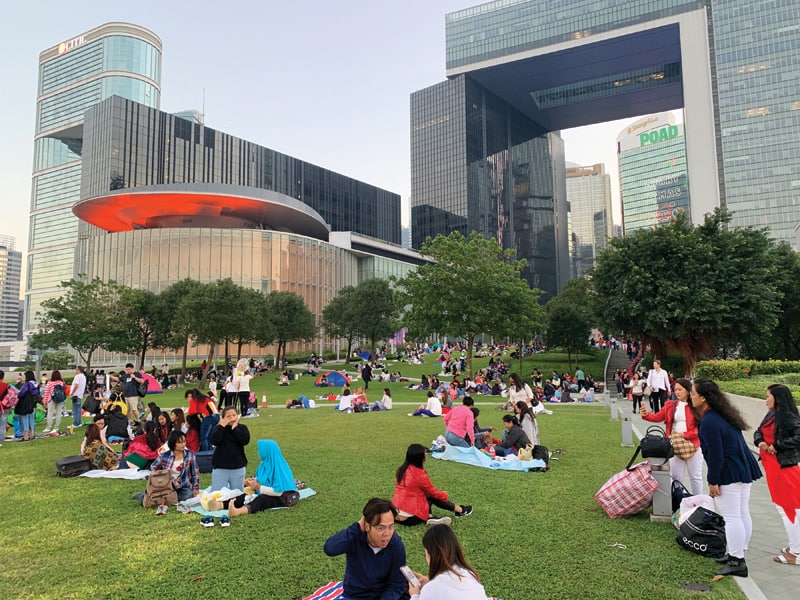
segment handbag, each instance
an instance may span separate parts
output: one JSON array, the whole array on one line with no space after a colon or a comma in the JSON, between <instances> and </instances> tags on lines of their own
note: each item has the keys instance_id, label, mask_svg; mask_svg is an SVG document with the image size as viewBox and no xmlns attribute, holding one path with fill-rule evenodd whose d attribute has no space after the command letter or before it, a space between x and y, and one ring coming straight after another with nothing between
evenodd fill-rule
<instances>
[{"instance_id":1,"label":"handbag","mask_svg":"<svg viewBox=\"0 0 800 600\"><path fill-rule=\"evenodd\" d=\"M137 395L140 397L144 397L147 395L149 386L147 379L144 379L141 383L137 383Z\"/></svg>"},{"instance_id":2,"label":"handbag","mask_svg":"<svg viewBox=\"0 0 800 600\"><path fill-rule=\"evenodd\" d=\"M91 395L88 395L85 399L82 405L82 410L86 411L87 413L94 414L98 412L100 407L100 403L98 399Z\"/></svg>"},{"instance_id":3,"label":"handbag","mask_svg":"<svg viewBox=\"0 0 800 600\"><path fill-rule=\"evenodd\" d=\"M658 426L650 426L646 431L645 436L641 438L640 443L628 464L628 469L633 464L640 452L643 458L660 458L664 459L664 463L674 455L670 439L666 437L663 429Z\"/></svg>"},{"instance_id":4,"label":"handbag","mask_svg":"<svg viewBox=\"0 0 800 600\"><path fill-rule=\"evenodd\" d=\"M534 447L532 444L528 444L525 448L519 448L517 455L518 459L522 461L533 461L533 451Z\"/></svg>"},{"instance_id":5,"label":"handbag","mask_svg":"<svg viewBox=\"0 0 800 600\"><path fill-rule=\"evenodd\" d=\"M692 495L680 481L673 480L671 486L672 508L673 512L678 511L684 498L689 497Z\"/></svg>"},{"instance_id":6,"label":"handbag","mask_svg":"<svg viewBox=\"0 0 800 600\"><path fill-rule=\"evenodd\" d=\"M628 467L610 478L599 490L594 497L610 518L615 518L635 515L644 510L650 505L654 494L659 485L651 473L651 467L649 461L643 461L632 467Z\"/></svg>"},{"instance_id":7,"label":"handbag","mask_svg":"<svg viewBox=\"0 0 800 600\"><path fill-rule=\"evenodd\" d=\"M720 558L725 555L726 551L725 520L720 514L702 506L698 506L686 520L679 526L679 533L676 540L679 545L695 553L712 558Z\"/></svg>"},{"instance_id":8,"label":"handbag","mask_svg":"<svg viewBox=\"0 0 800 600\"><path fill-rule=\"evenodd\" d=\"M673 430L670 437L674 455L684 460L690 459L696 452L697 448L691 441L686 439L683 434Z\"/></svg>"}]
</instances>

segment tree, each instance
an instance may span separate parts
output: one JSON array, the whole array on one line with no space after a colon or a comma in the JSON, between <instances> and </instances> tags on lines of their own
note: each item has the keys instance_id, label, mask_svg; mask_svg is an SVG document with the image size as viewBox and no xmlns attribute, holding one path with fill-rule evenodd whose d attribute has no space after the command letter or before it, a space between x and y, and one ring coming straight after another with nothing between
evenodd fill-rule
<instances>
[{"instance_id":1,"label":"tree","mask_svg":"<svg viewBox=\"0 0 800 600\"><path fill-rule=\"evenodd\" d=\"M583 278L576 278L567 282L559 294L551 299L546 305L547 319L547 341L549 346L562 346L567 350L569 367L572 371L572 353L577 355L586 347L591 333L591 328L596 319L593 309L595 301L595 295L590 280Z\"/></svg>"},{"instance_id":2,"label":"tree","mask_svg":"<svg viewBox=\"0 0 800 600\"><path fill-rule=\"evenodd\" d=\"M324 308L322 312L322 326L331 338L342 338L347 341L346 364L350 362L353 340L358 336L358 316L355 297L356 289L352 286L347 286L340 289L336 296ZM275 336L269 338L271 343Z\"/></svg>"},{"instance_id":3,"label":"tree","mask_svg":"<svg viewBox=\"0 0 800 600\"><path fill-rule=\"evenodd\" d=\"M115 338L105 347L111 351L115 351L139 356L138 369L144 369L145 356L148 349L154 347L156 332L165 328L168 324L161 319L162 315L157 306L157 295L148 290L139 290L121 286L119 290L119 297L121 318L119 331Z\"/></svg>"},{"instance_id":4,"label":"tree","mask_svg":"<svg viewBox=\"0 0 800 600\"><path fill-rule=\"evenodd\" d=\"M526 261L514 259L515 250L503 250L496 239L485 239L473 231L468 240L457 231L447 236L439 235L433 241L429 238L422 246L421 253L434 261L418 267L397 282L397 305L405 308L403 320L411 332L424 335L436 333L465 338L467 347L467 376L472 374L472 351L475 337L483 333L505 333L509 331L509 322L516 319L528 318L531 305L529 301L520 302L519 298L528 298L532 292L520 274Z\"/></svg>"},{"instance_id":5,"label":"tree","mask_svg":"<svg viewBox=\"0 0 800 600\"><path fill-rule=\"evenodd\" d=\"M94 352L100 348L112 347L119 342L120 331L125 327L125 313L119 300L120 287L115 281L105 282L96 277L90 282L73 279L61 284L63 292L60 296L49 298L42 302L42 310L36 314L40 317L40 331L32 336L29 343L31 347L43 350L68 345L78 352L88 371L91 367L91 359Z\"/></svg>"},{"instance_id":6,"label":"tree","mask_svg":"<svg viewBox=\"0 0 800 600\"><path fill-rule=\"evenodd\" d=\"M355 288L354 309L358 335L370 340L370 351L375 352L377 340L381 340L392 336L397 329L395 320L399 312L393 296L393 292L388 281L381 279L370 279L362 282Z\"/></svg>"},{"instance_id":7,"label":"tree","mask_svg":"<svg viewBox=\"0 0 800 600\"><path fill-rule=\"evenodd\" d=\"M285 291L273 291L267 297L265 316L266 323L264 330L271 333L271 340L259 339L259 344L266 345L272 342L276 344L275 362L276 366L285 359L286 345L289 342L313 339L317 330L313 314L306 306L302 298L296 294Z\"/></svg>"},{"instance_id":8,"label":"tree","mask_svg":"<svg viewBox=\"0 0 800 600\"><path fill-rule=\"evenodd\" d=\"M592 277L597 295L597 309L602 321L612 329L639 337L651 345L656 355L663 355L669 347L682 354L685 375L692 375L699 354L709 354L716 345L740 344L749 338L765 335L776 326L780 299L774 280L775 266L771 251L772 244L764 231L751 228L728 229L730 215L725 209L719 209L707 216L702 226L692 227L681 217L668 225L612 240L609 249L600 256Z\"/></svg>"},{"instance_id":9,"label":"tree","mask_svg":"<svg viewBox=\"0 0 800 600\"><path fill-rule=\"evenodd\" d=\"M153 346L157 348L164 348L182 352L181 379L185 379L188 347L196 322L199 317L194 311L194 302L196 298L204 296L203 292L205 284L188 278L173 284L158 294L154 309L158 314L158 320L166 325L162 329L157 330Z\"/></svg>"}]
</instances>

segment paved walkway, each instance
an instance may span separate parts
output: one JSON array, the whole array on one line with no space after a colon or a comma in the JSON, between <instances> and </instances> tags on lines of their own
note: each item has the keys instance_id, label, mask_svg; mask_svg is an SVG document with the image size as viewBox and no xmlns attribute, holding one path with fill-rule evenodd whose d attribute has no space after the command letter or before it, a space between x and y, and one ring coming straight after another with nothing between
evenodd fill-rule
<instances>
[{"instance_id":1,"label":"paved walkway","mask_svg":"<svg viewBox=\"0 0 800 600\"><path fill-rule=\"evenodd\" d=\"M749 573L749 578L735 578L741 589L750 600L783 600L794 597L800 597L800 566L782 565L773 561L772 557L788 544L786 533L774 504L771 501L766 481L763 477L752 486L750 508L753 521L753 533L746 557ZM649 424L636 414L632 420L634 427L642 433ZM627 414L630 414L630 403L625 402L623 406Z\"/></svg>"}]
</instances>

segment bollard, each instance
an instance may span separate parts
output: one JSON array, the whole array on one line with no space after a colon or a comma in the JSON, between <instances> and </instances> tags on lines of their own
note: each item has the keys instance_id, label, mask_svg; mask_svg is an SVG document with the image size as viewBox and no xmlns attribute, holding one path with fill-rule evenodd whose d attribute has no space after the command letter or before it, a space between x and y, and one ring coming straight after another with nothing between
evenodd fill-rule
<instances>
[{"instance_id":1,"label":"bollard","mask_svg":"<svg viewBox=\"0 0 800 600\"><path fill-rule=\"evenodd\" d=\"M618 411L616 399L612 399L610 402L611 414L611 420L615 420L614 421L618 420Z\"/></svg>"},{"instance_id":2,"label":"bollard","mask_svg":"<svg viewBox=\"0 0 800 600\"><path fill-rule=\"evenodd\" d=\"M621 447L633 447L632 422L631 417L624 416L622 419L622 423L621 427L622 431L622 440Z\"/></svg>"},{"instance_id":3,"label":"bollard","mask_svg":"<svg viewBox=\"0 0 800 600\"><path fill-rule=\"evenodd\" d=\"M653 498L651 521L666 521L670 520L672 513L672 503L671 488L672 482L668 459L663 463L653 463L651 459L651 473L660 486L655 491ZM654 459L660 461L664 459Z\"/></svg>"}]
</instances>

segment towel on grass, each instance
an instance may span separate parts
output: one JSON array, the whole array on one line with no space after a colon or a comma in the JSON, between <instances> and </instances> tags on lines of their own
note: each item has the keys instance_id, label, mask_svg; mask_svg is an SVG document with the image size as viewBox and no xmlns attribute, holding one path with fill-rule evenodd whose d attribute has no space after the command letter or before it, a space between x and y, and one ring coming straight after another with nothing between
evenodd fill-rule
<instances>
[{"instance_id":1,"label":"towel on grass","mask_svg":"<svg viewBox=\"0 0 800 600\"><path fill-rule=\"evenodd\" d=\"M342 598L343 590L343 582L339 581L332 581L320 588L310 595L304 598L303 600L339 600ZM487 600L499 600L497 597L491 597Z\"/></svg>"},{"instance_id":2,"label":"towel on grass","mask_svg":"<svg viewBox=\"0 0 800 600\"><path fill-rule=\"evenodd\" d=\"M119 469L107 471L105 470L91 470L80 475L81 477L98 478L107 478L120 479L137 480L146 479L150 472L149 470L139 470L135 468L128 469Z\"/></svg>"},{"instance_id":3,"label":"towel on grass","mask_svg":"<svg viewBox=\"0 0 800 600\"><path fill-rule=\"evenodd\" d=\"M224 517L228 515L227 510L210 511L206 510L201 507L199 497L191 499L185 503L181 503L192 509L191 512L206 516L218 517ZM301 500L316 495L316 491L309 488L304 488L303 490L298 490ZM235 497L241 494L242 491L234 490L235 494L229 497ZM279 510L287 507L277 507L271 510ZM201 494L210 491L208 488L205 490L201 490ZM226 497L219 499L230 499L227 495Z\"/></svg>"},{"instance_id":4,"label":"towel on grass","mask_svg":"<svg viewBox=\"0 0 800 600\"><path fill-rule=\"evenodd\" d=\"M474 447L459 447L446 444L444 452L436 453L431 454L433 458L451 461L497 470L520 471L528 471L534 468L546 468L545 462L541 460L526 461L522 461L515 459L504 460L487 456L478 449Z\"/></svg>"}]
</instances>

